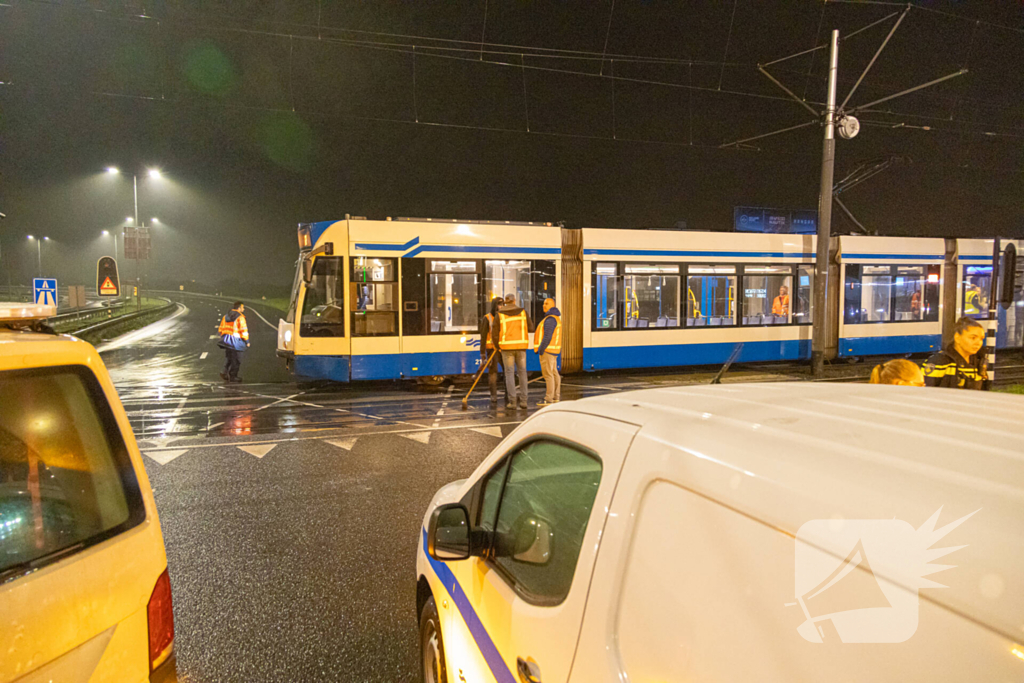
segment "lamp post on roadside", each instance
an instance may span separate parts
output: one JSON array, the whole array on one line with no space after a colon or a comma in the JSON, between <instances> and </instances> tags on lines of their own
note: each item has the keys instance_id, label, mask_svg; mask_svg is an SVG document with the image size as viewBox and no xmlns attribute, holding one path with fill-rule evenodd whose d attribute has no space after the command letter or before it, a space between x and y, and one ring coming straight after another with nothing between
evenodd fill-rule
<instances>
[{"instance_id":1,"label":"lamp post on roadside","mask_svg":"<svg viewBox=\"0 0 1024 683\"><path fill-rule=\"evenodd\" d=\"M144 222L140 223L139 218L138 189L138 175L133 173L133 199L134 215L126 218L126 223L133 228L134 237L133 242L136 267L135 280L135 286L138 308L141 309L141 299L139 269L139 249L140 245L139 230L146 228ZM147 175L152 179L160 179L162 175L161 171L155 168L147 169ZM106 169L107 174L119 175L121 171L116 167L111 166ZM128 253L127 235L124 244L126 258ZM153 223L158 221L154 218Z\"/></svg>"},{"instance_id":2,"label":"lamp post on roadside","mask_svg":"<svg viewBox=\"0 0 1024 683\"><path fill-rule=\"evenodd\" d=\"M42 274L41 255L41 245L43 241L49 241L50 238L45 236L41 238L37 238L32 235L27 235L27 240L36 242L37 248L38 270L38 275L40 278L44 276Z\"/></svg>"},{"instance_id":3,"label":"lamp post on roadside","mask_svg":"<svg viewBox=\"0 0 1024 683\"><path fill-rule=\"evenodd\" d=\"M101 231L103 236L110 236L113 238L114 246L114 255L115 261L117 258L117 236L116 231L110 232L112 231L105 230Z\"/></svg>"}]
</instances>

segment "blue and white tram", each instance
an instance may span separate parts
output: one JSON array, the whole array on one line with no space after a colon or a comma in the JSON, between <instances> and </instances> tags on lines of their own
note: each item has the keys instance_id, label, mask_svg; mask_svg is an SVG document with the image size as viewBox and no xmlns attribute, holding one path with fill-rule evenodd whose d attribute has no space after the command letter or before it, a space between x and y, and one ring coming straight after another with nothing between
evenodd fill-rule
<instances>
[{"instance_id":1,"label":"blue and white tram","mask_svg":"<svg viewBox=\"0 0 1024 683\"><path fill-rule=\"evenodd\" d=\"M584 291L583 370L711 364L725 362L739 343L744 343L737 361L796 360L810 358L811 312L814 272L815 240L813 236L598 229L583 229Z\"/></svg>"},{"instance_id":2,"label":"blue and white tram","mask_svg":"<svg viewBox=\"0 0 1024 683\"><path fill-rule=\"evenodd\" d=\"M299 227L300 258L288 316L278 325L278 353L288 358L296 376L338 381L409 378L438 378L448 375L475 373L480 363L479 321L491 298L513 294L535 321L541 319L543 299L558 297L561 247L559 228L530 223L483 223L406 219L381 221L349 218L344 220L305 224ZM539 370L539 362L531 353L527 369Z\"/></svg>"},{"instance_id":3,"label":"blue and white tram","mask_svg":"<svg viewBox=\"0 0 1024 683\"><path fill-rule=\"evenodd\" d=\"M429 381L477 371L480 361L478 325L492 298L512 294L537 323L544 298L553 297L563 314L562 369L568 372L724 363L742 342L738 361L802 360L810 358L815 246L814 236L645 230L590 229L572 230L546 224L415 219L375 220L350 219L299 225L300 254L289 312L279 325L278 350L297 376L338 381L413 378ZM959 315L987 316L992 268L992 240L844 236L833 238L830 248L827 357L893 356L936 351ZM1010 311L1001 310L1000 346L1020 346L1024 331L1024 303L1019 297ZM538 370L536 355L528 354L530 370Z\"/></svg>"}]
</instances>

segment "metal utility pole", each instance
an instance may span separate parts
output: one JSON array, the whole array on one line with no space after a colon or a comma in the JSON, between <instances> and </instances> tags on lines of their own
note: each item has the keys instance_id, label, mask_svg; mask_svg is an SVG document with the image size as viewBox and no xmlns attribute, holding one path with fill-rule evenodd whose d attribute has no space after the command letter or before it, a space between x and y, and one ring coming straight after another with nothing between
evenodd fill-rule
<instances>
[{"instance_id":1,"label":"metal utility pole","mask_svg":"<svg viewBox=\"0 0 1024 683\"><path fill-rule=\"evenodd\" d=\"M815 282L812 327L812 369L814 376L821 377L824 372L825 339L827 327L828 276L830 245L831 215L832 211L835 144L835 126L839 30L833 30L831 36L830 61L827 100L827 107L825 113L823 146L819 201L819 216L817 232Z\"/></svg>"}]
</instances>

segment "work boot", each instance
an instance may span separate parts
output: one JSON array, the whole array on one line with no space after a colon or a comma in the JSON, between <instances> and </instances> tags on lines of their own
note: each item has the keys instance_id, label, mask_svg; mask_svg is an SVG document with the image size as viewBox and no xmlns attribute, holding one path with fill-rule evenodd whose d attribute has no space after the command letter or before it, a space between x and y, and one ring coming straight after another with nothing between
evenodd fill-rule
<instances>
[{"instance_id":1,"label":"work boot","mask_svg":"<svg viewBox=\"0 0 1024 683\"><path fill-rule=\"evenodd\" d=\"M520 400L518 405L520 409L527 410L528 408L528 404L526 400Z\"/></svg>"},{"instance_id":2,"label":"work boot","mask_svg":"<svg viewBox=\"0 0 1024 683\"><path fill-rule=\"evenodd\" d=\"M231 384L232 383L241 383L244 381L239 377L234 377L230 379Z\"/></svg>"},{"instance_id":3,"label":"work boot","mask_svg":"<svg viewBox=\"0 0 1024 683\"><path fill-rule=\"evenodd\" d=\"M223 381L225 382L229 382L230 380L229 376L224 372L220 372L219 374Z\"/></svg>"}]
</instances>

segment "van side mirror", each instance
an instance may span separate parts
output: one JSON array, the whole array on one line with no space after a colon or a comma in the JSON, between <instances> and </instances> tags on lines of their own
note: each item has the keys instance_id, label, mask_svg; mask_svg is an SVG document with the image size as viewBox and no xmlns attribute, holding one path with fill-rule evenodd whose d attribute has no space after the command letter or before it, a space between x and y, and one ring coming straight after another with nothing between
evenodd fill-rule
<instances>
[{"instance_id":1,"label":"van side mirror","mask_svg":"<svg viewBox=\"0 0 1024 683\"><path fill-rule=\"evenodd\" d=\"M465 506L459 503L441 505L434 509L429 520L427 531L427 552L429 556L440 561L447 561L467 559L470 555L470 534L469 515Z\"/></svg>"},{"instance_id":2,"label":"van side mirror","mask_svg":"<svg viewBox=\"0 0 1024 683\"><path fill-rule=\"evenodd\" d=\"M549 523L545 520L531 516L520 519L515 528L514 551L512 557L515 561L537 565L547 565L551 559L554 533Z\"/></svg>"},{"instance_id":3,"label":"van side mirror","mask_svg":"<svg viewBox=\"0 0 1024 683\"><path fill-rule=\"evenodd\" d=\"M1008 243L1005 247L1000 275L1001 280L999 294L999 302L1004 308L1008 308L1012 306L1014 302L1015 276L1016 274L1016 246L1012 243Z\"/></svg>"}]
</instances>

